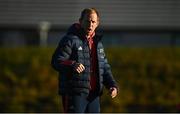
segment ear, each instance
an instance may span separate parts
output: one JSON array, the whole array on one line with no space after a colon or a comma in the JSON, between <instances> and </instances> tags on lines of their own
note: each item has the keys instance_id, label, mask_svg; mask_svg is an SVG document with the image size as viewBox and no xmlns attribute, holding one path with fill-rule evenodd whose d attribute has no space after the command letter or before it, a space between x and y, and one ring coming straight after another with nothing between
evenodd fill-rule
<instances>
[{"instance_id":1,"label":"ear","mask_svg":"<svg viewBox=\"0 0 180 114\"><path fill-rule=\"evenodd\" d=\"M97 27L98 27L100 22L99 21L98 19L97 21Z\"/></svg>"}]
</instances>

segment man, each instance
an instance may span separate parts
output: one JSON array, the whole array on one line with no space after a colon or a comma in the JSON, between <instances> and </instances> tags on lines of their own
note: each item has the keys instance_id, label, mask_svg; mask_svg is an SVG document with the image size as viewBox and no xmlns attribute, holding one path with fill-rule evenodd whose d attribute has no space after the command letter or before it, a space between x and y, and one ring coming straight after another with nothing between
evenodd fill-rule
<instances>
[{"instance_id":1,"label":"man","mask_svg":"<svg viewBox=\"0 0 180 114\"><path fill-rule=\"evenodd\" d=\"M88 8L81 11L81 16L78 23L73 24L69 29L66 35L62 39L59 44L52 57L52 65L54 69L58 71L60 75L59 78L59 92L62 97L64 112L77 112L81 113L86 112L100 112L100 108L99 97L102 93L103 85L105 85L107 89L109 89L111 97L114 98L117 94L117 85L112 75L110 67L108 63L105 55L103 46L101 42L101 36L96 33L95 31L99 24L99 14L96 9L92 8Z\"/></svg>"}]
</instances>

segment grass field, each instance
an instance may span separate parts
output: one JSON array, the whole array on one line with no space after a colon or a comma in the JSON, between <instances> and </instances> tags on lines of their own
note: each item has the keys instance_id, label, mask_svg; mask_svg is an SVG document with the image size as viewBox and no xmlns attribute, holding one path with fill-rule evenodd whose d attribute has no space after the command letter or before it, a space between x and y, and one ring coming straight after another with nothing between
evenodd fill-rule
<instances>
[{"instance_id":1,"label":"grass field","mask_svg":"<svg viewBox=\"0 0 180 114\"><path fill-rule=\"evenodd\" d=\"M111 48L106 48L106 54L110 64L111 64L113 74L119 85L120 89L119 94L113 101L106 90L101 98L101 112L179 112L180 110L180 48L115 48ZM61 100L58 95L58 74L51 67L50 62L53 51L54 53L54 48L47 48L29 47L24 48L0 48L0 111L3 112L62 112Z\"/></svg>"}]
</instances>

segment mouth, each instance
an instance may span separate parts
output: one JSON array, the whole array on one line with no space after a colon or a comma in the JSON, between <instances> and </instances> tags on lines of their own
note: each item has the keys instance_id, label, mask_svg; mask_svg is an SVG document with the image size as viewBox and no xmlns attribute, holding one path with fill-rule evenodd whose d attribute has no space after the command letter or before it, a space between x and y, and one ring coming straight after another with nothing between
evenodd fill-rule
<instances>
[{"instance_id":1,"label":"mouth","mask_svg":"<svg viewBox=\"0 0 180 114\"><path fill-rule=\"evenodd\" d=\"M93 30L90 28L88 28L87 31L90 32Z\"/></svg>"}]
</instances>

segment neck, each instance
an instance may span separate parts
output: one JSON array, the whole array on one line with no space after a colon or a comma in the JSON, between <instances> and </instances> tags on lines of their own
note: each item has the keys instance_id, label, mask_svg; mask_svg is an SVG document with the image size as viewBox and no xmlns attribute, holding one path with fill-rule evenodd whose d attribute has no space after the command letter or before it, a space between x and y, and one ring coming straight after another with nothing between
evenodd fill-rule
<instances>
[{"instance_id":1,"label":"neck","mask_svg":"<svg viewBox=\"0 0 180 114\"><path fill-rule=\"evenodd\" d=\"M86 35L86 37L88 40L91 36L92 35Z\"/></svg>"},{"instance_id":2,"label":"neck","mask_svg":"<svg viewBox=\"0 0 180 114\"><path fill-rule=\"evenodd\" d=\"M92 34L87 34L86 37L88 39L94 37L95 33L94 31Z\"/></svg>"}]
</instances>

